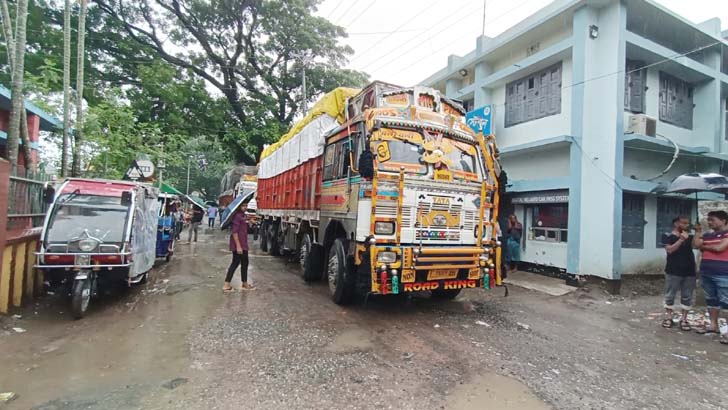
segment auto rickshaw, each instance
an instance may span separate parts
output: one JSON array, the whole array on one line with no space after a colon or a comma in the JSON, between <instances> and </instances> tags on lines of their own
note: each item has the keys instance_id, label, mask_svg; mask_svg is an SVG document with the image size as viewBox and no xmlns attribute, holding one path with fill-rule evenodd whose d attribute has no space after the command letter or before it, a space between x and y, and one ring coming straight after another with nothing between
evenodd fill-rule
<instances>
[{"instance_id":1,"label":"auto rickshaw","mask_svg":"<svg viewBox=\"0 0 728 410\"><path fill-rule=\"evenodd\" d=\"M98 296L99 285L121 280L130 286L146 280L146 276L153 266L156 255L156 236L159 212L158 189L144 184L127 181L118 181L74 178L65 180L57 189L46 188L45 199L50 205L46 214L38 250L36 267L44 271L46 279L53 285L70 287L72 311L74 318L79 319L86 314L91 298Z\"/></svg>"}]
</instances>

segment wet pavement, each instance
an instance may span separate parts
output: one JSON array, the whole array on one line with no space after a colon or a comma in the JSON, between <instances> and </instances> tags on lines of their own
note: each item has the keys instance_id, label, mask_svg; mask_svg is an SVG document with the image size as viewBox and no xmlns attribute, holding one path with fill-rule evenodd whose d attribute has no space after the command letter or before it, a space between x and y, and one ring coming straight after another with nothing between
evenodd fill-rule
<instances>
[{"instance_id":1,"label":"wet pavement","mask_svg":"<svg viewBox=\"0 0 728 410\"><path fill-rule=\"evenodd\" d=\"M50 295L18 313L21 318L0 318L0 347L4 356L0 374L0 392L14 392L19 396L0 408L56 410L97 409L413 409L728 409L725 386L728 346L719 345L715 337L660 328L660 296L610 297L595 287L556 297L512 286L507 298L502 290L466 290L454 301L434 301L425 296L370 298L366 304L341 308L330 301L326 284L305 285L296 264L264 255L253 245L250 274L258 289L224 295L220 290L229 257L226 235L208 230L196 244L179 243L173 261L159 264L147 284L114 292L93 303L86 319L72 321L67 301L60 295Z\"/></svg>"}]
</instances>

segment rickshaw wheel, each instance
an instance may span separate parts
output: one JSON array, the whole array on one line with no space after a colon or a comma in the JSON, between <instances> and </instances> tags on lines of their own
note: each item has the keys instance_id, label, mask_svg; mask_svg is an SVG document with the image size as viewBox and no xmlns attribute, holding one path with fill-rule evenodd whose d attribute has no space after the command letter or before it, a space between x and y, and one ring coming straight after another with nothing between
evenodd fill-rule
<instances>
[{"instance_id":1,"label":"rickshaw wheel","mask_svg":"<svg viewBox=\"0 0 728 410\"><path fill-rule=\"evenodd\" d=\"M74 282L72 296L72 314L75 319L80 319L84 317L89 305L91 297L91 279L86 279L84 280L77 280Z\"/></svg>"}]
</instances>

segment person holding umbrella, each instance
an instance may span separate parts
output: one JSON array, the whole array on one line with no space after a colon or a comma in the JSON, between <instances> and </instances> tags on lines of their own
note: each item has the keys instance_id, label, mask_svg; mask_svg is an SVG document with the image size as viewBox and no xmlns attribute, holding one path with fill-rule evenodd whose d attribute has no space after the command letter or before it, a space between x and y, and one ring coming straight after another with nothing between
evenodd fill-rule
<instances>
[{"instance_id":1,"label":"person holding umbrella","mask_svg":"<svg viewBox=\"0 0 728 410\"><path fill-rule=\"evenodd\" d=\"M696 225L696 233L693 240L693 247L703 252L700 266L701 284L704 292L710 320L710 324L699 330L698 333L720 333L718 322L720 310L728 308L728 214L724 211L713 211L708 213L708 225L712 232L703 234L701 225ZM728 345L728 339L727 335L720 335L720 343Z\"/></svg>"},{"instance_id":2,"label":"person holding umbrella","mask_svg":"<svg viewBox=\"0 0 728 410\"><path fill-rule=\"evenodd\" d=\"M238 266L241 268L241 277L242 283L241 290L251 290L255 288L248 283L248 267L249 261L248 257L247 224L245 212L247 208L242 204L235 209L233 213L230 233L229 248L232 253L232 260L227 271L223 291L228 292L232 290L231 281Z\"/></svg>"}]
</instances>

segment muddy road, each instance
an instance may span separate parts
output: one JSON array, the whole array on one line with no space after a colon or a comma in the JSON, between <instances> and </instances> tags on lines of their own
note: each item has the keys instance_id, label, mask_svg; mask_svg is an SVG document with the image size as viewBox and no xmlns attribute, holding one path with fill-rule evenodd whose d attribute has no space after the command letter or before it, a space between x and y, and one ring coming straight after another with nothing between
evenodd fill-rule
<instances>
[{"instance_id":1,"label":"muddy road","mask_svg":"<svg viewBox=\"0 0 728 410\"><path fill-rule=\"evenodd\" d=\"M208 230L196 244L179 244L173 262L158 265L146 285L119 290L94 302L86 319L72 321L66 299L54 294L17 313L22 317L0 319L0 347L4 361L0 369L0 392L15 392L18 397L0 408L58 410L105 409L551 409L728 409L725 389L728 347L719 345L714 337L661 329L659 296L609 297L599 289L581 290L559 298L513 287L504 299L502 291L468 290L452 302L432 301L426 296L369 299L368 304L341 308L330 301L325 284L305 285L296 264L262 254L254 243L249 274L258 289L224 295L220 290L229 258L226 235Z\"/></svg>"}]
</instances>

